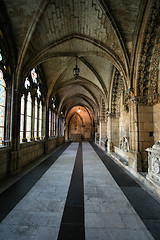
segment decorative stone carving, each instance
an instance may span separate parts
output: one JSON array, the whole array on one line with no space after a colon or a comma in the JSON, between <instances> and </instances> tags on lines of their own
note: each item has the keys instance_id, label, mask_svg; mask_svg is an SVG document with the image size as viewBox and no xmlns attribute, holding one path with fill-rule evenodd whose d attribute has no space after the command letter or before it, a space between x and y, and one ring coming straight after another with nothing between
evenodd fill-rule
<instances>
[{"instance_id":1,"label":"decorative stone carving","mask_svg":"<svg viewBox=\"0 0 160 240\"><path fill-rule=\"evenodd\" d=\"M105 103L103 98L102 101L102 121L105 121Z\"/></svg>"},{"instance_id":2,"label":"decorative stone carving","mask_svg":"<svg viewBox=\"0 0 160 240\"><path fill-rule=\"evenodd\" d=\"M146 96L136 96L130 99L133 103L138 104L147 104L147 100L148 100Z\"/></svg>"},{"instance_id":3,"label":"decorative stone carving","mask_svg":"<svg viewBox=\"0 0 160 240\"><path fill-rule=\"evenodd\" d=\"M129 103L130 99L132 99L134 95L134 89L130 88L130 89L125 91L124 95L125 99L125 111L128 112L129 110Z\"/></svg>"},{"instance_id":4,"label":"decorative stone carving","mask_svg":"<svg viewBox=\"0 0 160 240\"><path fill-rule=\"evenodd\" d=\"M119 71L116 69L114 78L113 83L112 94L112 98L111 113L117 115L119 115L119 108L120 110L119 106L121 93L123 91L124 87L122 78Z\"/></svg>"},{"instance_id":5,"label":"decorative stone carving","mask_svg":"<svg viewBox=\"0 0 160 240\"><path fill-rule=\"evenodd\" d=\"M151 57L153 54L157 32L159 20L160 20L160 13L159 15L160 9L160 2L158 1L154 1L152 8L152 9L145 33L144 40L142 48L140 63L139 69L138 84L138 95L142 96L146 96L150 95L149 100L148 98L146 103L150 105L150 104L154 104L156 99L154 97L156 93L157 95L157 79L155 66L158 66L158 60L157 56L159 52L159 51L156 46L154 54L155 56L156 57L152 58Z\"/></svg>"},{"instance_id":6,"label":"decorative stone carving","mask_svg":"<svg viewBox=\"0 0 160 240\"><path fill-rule=\"evenodd\" d=\"M127 137L122 137L124 138L120 141L120 145L119 148L127 152L129 151L129 138Z\"/></svg>"},{"instance_id":7,"label":"decorative stone carving","mask_svg":"<svg viewBox=\"0 0 160 240\"><path fill-rule=\"evenodd\" d=\"M153 169L156 174L159 174L160 172L160 163L159 158L155 157L154 159L153 157L153 162L154 160L153 165Z\"/></svg>"},{"instance_id":8,"label":"decorative stone carving","mask_svg":"<svg viewBox=\"0 0 160 240\"><path fill-rule=\"evenodd\" d=\"M160 141L158 141L158 142L154 144L151 148L147 148L146 151L148 151L148 164L149 166L147 178L151 181L155 183L156 183L160 184Z\"/></svg>"}]
</instances>

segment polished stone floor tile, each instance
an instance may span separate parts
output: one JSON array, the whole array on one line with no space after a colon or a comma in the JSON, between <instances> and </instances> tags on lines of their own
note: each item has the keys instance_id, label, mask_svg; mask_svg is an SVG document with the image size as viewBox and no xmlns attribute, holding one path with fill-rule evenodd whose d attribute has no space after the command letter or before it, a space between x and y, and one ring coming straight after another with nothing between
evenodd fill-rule
<instances>
[{"instance_id":1,"label":"polished stone floor tile","mask_svg":"<svg viewBox=\"0 0 160 240\"><path fill-rule=\"evenodd\" d=\"M86 236L86 240L141 240L149 240L153 239L151 235L140 218L135 211L122 191L119 187L110 173L105 167L101 160L95 152L91 151L92 147L89 143L83 143L83 166L85 170L84 173L84 184L85 216Z\"/></svg>"},{"instance_id":2,"label":"polished stone floor tile","mask_svg":"<svg viewBox=\"0 0 160 240\"><path fill-rule=\"evenodd\" d=\"M78 143L72 143L66 150L48 170L43 175L30 190L21 200L9 214L5 218L0 225L0 239L19 240L27 239L28 240L39 240L43 239L44 240L57 239L59 229L61 221L65 203L70 183L76 155L78 146ZM67 155L68 161L65 160ZM66 170L65 174L62 173Z\"/></svg>"},{"instance_id":3,"label":"polished stone floor tile","mask_svg":"<svg viewBox=\"0 0 160 240\"><path fill-rule=\"evenodd\" d=\"M84 235L84 223L85 225L85 240L153 240L153 238L121 189L90 144L86 142L82 142L83 156L83 179L80 186L78 183L78 169L73 182L72 175L78 147L78 143L72 143L34 185L30 190L4 219L0 225L0 239L17 240L57 240L60 227L63 230L59 240L82 240ZM127 189L131 186L135 193L141 193L134 182L129 179L129 186L122 179L121 184L126 192L131 191ZM155 235L158 234L157 229L160 223L157 214L157 220L156 224L149 219L150 216L146 208L145 214L148 218L150 228L155 231ZM83 191L78 191L82 186L84 180L84 207L78 204L83 201ZM72 182L72 191L67 202L68 193ZM66 205L67 207L66 213L63 223L62 218ZM68 239L65 237L68 230L70 234ZM135 199L135 202L139 200Z\"/></svg>"}]
</instances>

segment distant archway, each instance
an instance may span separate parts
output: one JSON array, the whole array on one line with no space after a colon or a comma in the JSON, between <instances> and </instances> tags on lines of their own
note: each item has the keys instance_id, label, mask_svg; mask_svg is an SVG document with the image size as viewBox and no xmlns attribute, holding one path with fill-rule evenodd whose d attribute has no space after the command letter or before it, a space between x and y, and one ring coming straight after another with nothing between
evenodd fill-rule
<instances>
[{"instance_id":1,"label":"distant archway","mask_svg":"<svg viewBox=\"0 0 160 240\"><path fill-rule=\"evenodd\" d=\"M66 119L66 129L65 138L66 140L75 141L79 141L83 140L85 141L89 141L92 139L93 133L93 119L92 115L90 111L84 107L80 106L75 106L77 107L73 107L69 112Z\"/></svg>"}]
</instances>

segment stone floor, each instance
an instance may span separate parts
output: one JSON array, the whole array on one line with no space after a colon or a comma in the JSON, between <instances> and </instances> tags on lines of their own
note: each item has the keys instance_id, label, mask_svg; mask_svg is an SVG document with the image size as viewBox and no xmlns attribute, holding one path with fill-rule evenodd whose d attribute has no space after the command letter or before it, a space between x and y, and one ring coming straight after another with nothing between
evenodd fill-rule
<instances>
[{"instance_id":1,"label":"stone floor","mask_svg":"<svg viewBox=\"0 0 160 240\"><path fill-rule=\"evenodd\" d=\"M102 151L92 144L85 142L81 143L72 143L64 146L54 153L23 177L0 194L0 203L1 207L0 212L0 239L17 240L73 240L84 240L145 240L160 239L158 229L160 225L160 205L132 179L129 178L123 170L110 159ZM147 203L152 205L150 210ZM146 211L149 216L147 219L146 215Z\"/></svg>"}]
</instances>

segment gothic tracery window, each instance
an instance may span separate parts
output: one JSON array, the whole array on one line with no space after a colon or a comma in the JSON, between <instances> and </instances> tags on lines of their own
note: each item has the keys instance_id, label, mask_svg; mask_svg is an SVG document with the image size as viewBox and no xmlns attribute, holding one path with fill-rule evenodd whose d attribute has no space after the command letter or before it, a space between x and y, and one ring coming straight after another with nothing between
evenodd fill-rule
<instances>
[{"instance_id":1,"label":"gothic tracery window","mask_svg":"<svg viewBox=\"0 0 160 240\"><path fill-rule=\"evenodd\" d=\"M42 136L42 101L40 101L39 106L39 126L38 130L39 134L38 133L40 139Z\"/></svg>"},{"instance_id":2,"label":"gothic tracery window","mask_svg":"<svg viewBox=\"0 0 160 240\"><path fill-rule=\"evenodd\" d=\"M49 136L51 137L55 137L56 135L56 120L55 105L55 101L52 97L52 102L51 106L49 110Z\"/></svg>"},{"instance_id":3,"label":"gothic tracery window","mask_svg":"<svg viewBox=\"0 0 160 240\"><path fill-rule=\"evenodd\" d=\"M25 114L24 116L24 110L25 98L24 93L21 98L21 120L20 124L21 122L20 127L20 139L21 143L23 139L24 123L24 118Z\"/></svg>"},{"instance_id":4,"label":"gothic tracery window","mask_svg":"<svg viewBox=\"0 0 160 240\"><path fill-rule=\"evenodd\" d=\"M24 88L24 92L21 99L21 112L20 137L20 141L23 142L35 140L38 140L42 138L42 105L41 92L40 87L39 76L36 71L36 69L32 69L32 70L29 76L25 79Z\"/></svg>"},{"instance_id":5,"label":"gothic tracery window","mask_svg":"<svg viewBox=\"0 0 160 240\"><path fill-rule=\"evenodd\" d=\"M29 142L30 141L31 135L31 123L32 117L31 113L33 112L31 112L32 106L32 102L31 93L29 92L27 99L27 116L26 120L27 124L26 127L27 125L26 130L26 138Z\"/></svg>"}]
</instances>

